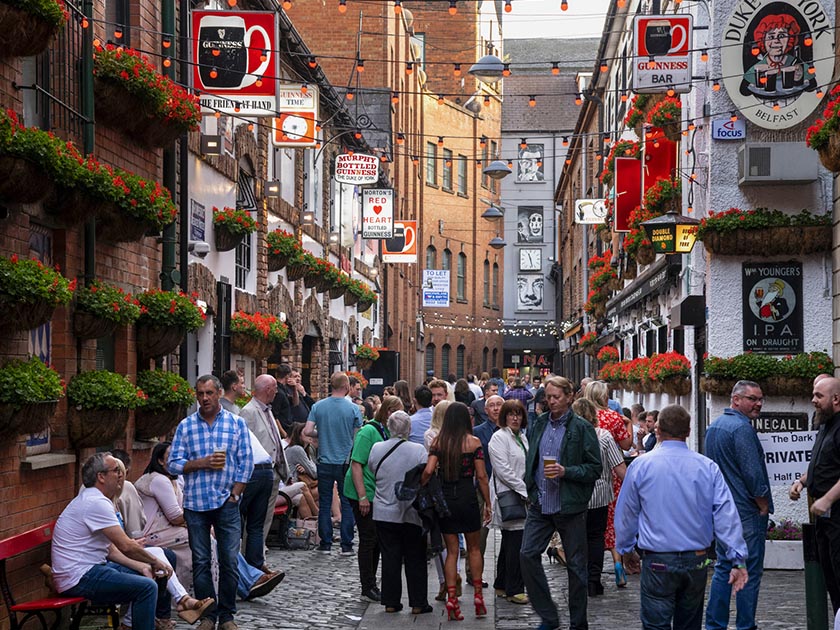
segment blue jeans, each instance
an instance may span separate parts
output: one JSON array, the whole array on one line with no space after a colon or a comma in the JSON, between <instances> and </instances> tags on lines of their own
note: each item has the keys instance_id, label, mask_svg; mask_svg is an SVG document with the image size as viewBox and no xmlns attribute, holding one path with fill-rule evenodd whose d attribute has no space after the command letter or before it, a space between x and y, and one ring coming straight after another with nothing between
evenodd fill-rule
<instances>
[{"instance_id":1,"label":"blue jeans","mask_svg":"<svg viewBox=\"0 0 840 630\"><path fill-rule=\"evenodd\" d=\"M529 507L525 525L520 553L520 562L524 583L533 608L544 624L554 629L560 625L557 607L553 601L542 563L542 555L546 550L555 530L559 532L565 552L569 585L569 610L571 630L588 630L587 609L588 594L587 584L586 512L565 515L561 514L543 515L539 504L533 504Z\"/></svg>"},{"instance_id":2,"label":"blue jeans","mask_svg":"<svg viewBox=\"0 0 840 630\"><path fill-rule=\"evenodd\" d=\"M765 551L765 538L769 517L756 513L741 520L744 538L747 546L748 556L746 563L749 579L744 588L736 594L736 630L753 630L757 627L755 619ZM712 580L707 607L705 626L707 630L726 630L729 621L731 586L728 582L733 563L725 558L725 550L720 543L716 543L716 550L718 558Z\"/></svg>"},{"instance_id":3,"label":"blue jeans","mask_svg":"<svg viewBox=\"0 0 840 630\"><path fill-rule=\"evenodd\" d=\"M155 630L155 611L158 591L156 583L152 579L145 577L126 567L110 561L104 564L91 567L74 587L62 593L63 596L84 597L96 603L108 604L131 603L132 608L133 626L134 630Z\"/></svg>"},{"instance_id":4,"label":"blue jeans","mask_svg":"<svg viewBox=\"0 0 840 630\"><path fill-rule=\"evenodd\" d=\"M245 536L245 540L243 553L247 562L256 567L261 567L265 565L264 546L264 525L268 508L268 503L273 490L274 478L274 471L270 468L254 469L242 495L239 507L243 522L242 526Z\"/></svg>"},{"instance_id":5,"label":"blue jeans","mask_svg":"<svg viewBox=\"0 0 840 630\"><path fill-rule=\"evenodd\" d=\"M640 614L643 630L700 630L701 626L706 583L708 558L706 554L698 555L693 551L674 553L645 553L642 560L641 583L641 609Z\"/></svg>"},{"instance_id":6,"label":"blue jeans","mask_svg":"<svg viewBox=\"0 0 840 630\"><path fill-rule=\"evenodd\" d=\"M318 463L318 482L319 504L318 529L320 540L320 549L325 550L331 549L333 534L331 511L333 492L333 485L337 483L341 509L341 551L351 551L353 547L354 518L352 508L343 491L344 481L344 464L334 464Z\"/></svg>"},{"instance_id":7,"label":"blue jeans","mask_svg":"<svg viewBox=\"0 0 840 630\"><path fill-rule=\"evenodd\" d=\"M184 510L192 555L195 596L198 600L213 596L217 603L206 612L205 617L220 623L232 620L236 610L237 583L239 576L237 561L241 539L241 522L238 504L228 501L216 509L202 512L189 510ZM211 525L215 533L219 566L219 591L217 596L214 588L211 571L211 548L210 533Z\"/></svg>"},{"instance_id":8,"label":"blue jeans","mask_svg":"<svg viewBox=\"0 0 840 630\"><path fill-rule=\"evenodd\" d=\"M241 553L237 555L237 564L239 576L237 582L237 593L240 599L246 599L250 590L256 582L256 580L265 574L259 569L249 564Z\"/></svg>"}]
</instances>

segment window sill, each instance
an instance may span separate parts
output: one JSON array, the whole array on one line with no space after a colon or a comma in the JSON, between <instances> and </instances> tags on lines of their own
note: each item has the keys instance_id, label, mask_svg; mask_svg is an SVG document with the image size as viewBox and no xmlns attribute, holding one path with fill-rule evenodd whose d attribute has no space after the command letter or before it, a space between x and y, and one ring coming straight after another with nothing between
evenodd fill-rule
<instances>
[{"instance_id":1,"label":"window sill","mask_svg":"<svg viewBox=\"0 0 840 630\"><path fill-rule=\"evenodd\" d=\"M32 455L21 461L22 466L31 470L36 470L67 465L77 462L75 454L57 453L44 453L46 454Z\"/></svg>"},{"instance_id":2,"label":"window sill","mask_svg":"<svg viewBox=\"0 0 840 630\"><path fill-rule=\"evenodd\" d=\"M455 190L450 187L443 186L441 189L442 191L450 194L454 194Z\"/></svg>"},{"instance_id":3,"label":"window sill","mask_svg":"<svg viewBox=\"0 0 840 630\"><path fill-rule=\"evenodd\" d=\"M463 192L458 191L457 196L465 199L469 198L468 194Z\"/></svg>"},{"instance_id":4,"label":"window sill","mask_svg":"<svg viewBox=\"0 0 840 630\"><path fill-rule=\"evenodd\" d=\"M428 187L436 189L439 189L439 186L435 183L429 183L428 181L424 184Z\"/></svg>"},{"instance_id":5,"label":"window sill","mask_svg":"<svg viewBox=\"0 0 840 630\"><path fill-rule=\"evenodd\" d=\"M467 300L462 298L458 298L456 301L457 303L462 304L467 304L468 302Z\"/></svg>"}]
</instances>

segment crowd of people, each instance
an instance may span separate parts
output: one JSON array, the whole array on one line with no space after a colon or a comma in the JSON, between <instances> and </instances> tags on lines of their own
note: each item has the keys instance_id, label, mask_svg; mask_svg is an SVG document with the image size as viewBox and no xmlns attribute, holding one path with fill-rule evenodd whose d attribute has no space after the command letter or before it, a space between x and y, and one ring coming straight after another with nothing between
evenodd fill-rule
<instances>
[{"instance_id":1,"label":"crowd of people","mask_svg":"<svg viewBox=\"0 0 840 630\"><path fill-rule=\"evenodd\" d=\"M413 616L433 612L428 591L428 561L436 567L440 589L433 599L444 602L449 621L464 620L461 604L465 585L471 589L475 617L487 615L484 557L488 532L495 527L501 535L493 585L494 594L514 604L531 604L545 630L559 629L561 616L546 579L543 555L567 568L569 628L588 629L588 599L606 595L602 579L605 550L611 552L616 588L625 587L629 575L640 574L642 628L697 629L705 622L706 630L727 629L734 592L737 629L755 628L768 518L774 509L763 450L751 423L761 411L764 396L758 383L740 380L732 389L730 406L706 429L704 456L687 448L691 416L678 404L647 412L639 403L623 410L603 382L585 378L578 386L562 376L503 380L497 375L443 380L432 375L412 392L404 380L385 388L383 395L362 399L359 379L340 372L331 375L329 393L317 402L302 387L299 374L284 364L277 375L262 374L255 379L250 400L240 408L235 402L245 394L243 378L234 371L200 377L196 384L197 410L179 423L172 441L156 444L149 465L133 485L125 479L131 462L126 452L96 453L82 467L83 488L62 514L55 527L50 577L58 594L129 605L120 629L171 630L172 611L201 630L235 630L236 600L262 597L278 585L285 575L266 566L265 543L278 505L285 503L301 518L317 519L317 552L357 556L361 595L394 614L402 612L403 574ZM830 508L840 495L840 380L823 374L815 381L813 399L819 431L808 467L789 490L792 501L808 488L815 516L819 557L835 613L840 609L840 512ZM708 602L704 602L708 572L714 565Z\"/></svg>"}]
</instances>

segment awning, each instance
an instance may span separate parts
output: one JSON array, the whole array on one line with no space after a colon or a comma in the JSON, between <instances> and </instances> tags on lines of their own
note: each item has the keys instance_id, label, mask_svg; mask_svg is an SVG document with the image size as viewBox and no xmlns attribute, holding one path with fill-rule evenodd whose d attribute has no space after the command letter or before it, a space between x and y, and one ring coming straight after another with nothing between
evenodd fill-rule
<instances>
[{"instance_id":1,"label":"awning","mask_svg":"<svg viewBox=\"0 0 840 630\"><path fill-rule=\"evenodd\" d=\"M637 277L633 282L606 303L607 317L611 317L627 309L652 294L657 294L665 287L669 285L673 278L677 277L682 268L681 256L674 256L673 260L678 262L672 262L667 255L657 260L644 272Z\"/></svg>"}]
</instances>

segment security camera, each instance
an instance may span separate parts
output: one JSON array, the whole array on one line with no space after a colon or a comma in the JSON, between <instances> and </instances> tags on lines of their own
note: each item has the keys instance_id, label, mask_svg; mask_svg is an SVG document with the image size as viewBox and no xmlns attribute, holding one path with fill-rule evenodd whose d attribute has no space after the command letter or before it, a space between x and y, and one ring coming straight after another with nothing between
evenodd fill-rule
<instances>
[{"instance_id":1,"label":"security camera","mask_svg":"<svg viewBox=\"0 0 840 630\"><path fill-rule=\"evenodd\" d=\"M189 241L188 246L188 251L194 255L200 258L205 258L210 251L210 247L208 243L203 241Z\"/></svg>"}]
</instances>

